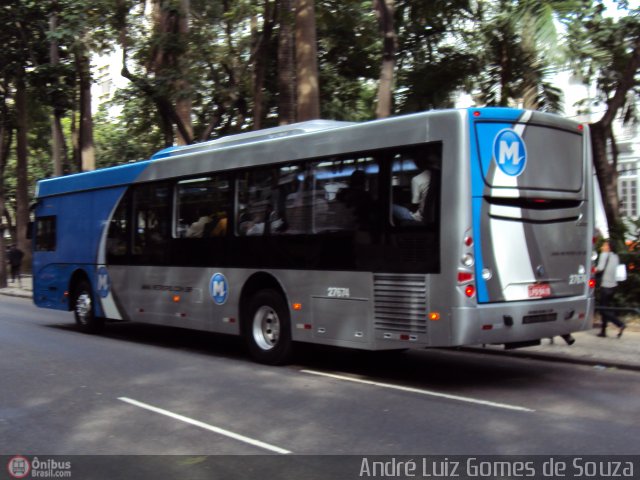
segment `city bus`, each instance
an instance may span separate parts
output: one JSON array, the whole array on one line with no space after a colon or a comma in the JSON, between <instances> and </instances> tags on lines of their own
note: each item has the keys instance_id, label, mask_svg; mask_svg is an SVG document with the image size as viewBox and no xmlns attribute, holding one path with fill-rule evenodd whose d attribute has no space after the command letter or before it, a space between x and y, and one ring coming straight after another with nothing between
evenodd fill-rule
<instances>
[{"instance_id":1,"label":"city bus","mask_svg":"<svg viewBox=\"0 0 640 480\"><path fill-rule=\"evenodd\" d=\"M512 349L589 328L594 310L592 257L594 224L592 162L588 127L552 114L509 108L475 108L431 111L366 122L311 121L238 134L202 143L166 148L145 161L39 181L35 208L33 269L35 305L72 312L80 329L99 332L107 320L138 322L242 336L254 360L277 365L289 360L294 345L315 344L370 350L400 350L496 343Z\"/></svg>"}]
</instances>

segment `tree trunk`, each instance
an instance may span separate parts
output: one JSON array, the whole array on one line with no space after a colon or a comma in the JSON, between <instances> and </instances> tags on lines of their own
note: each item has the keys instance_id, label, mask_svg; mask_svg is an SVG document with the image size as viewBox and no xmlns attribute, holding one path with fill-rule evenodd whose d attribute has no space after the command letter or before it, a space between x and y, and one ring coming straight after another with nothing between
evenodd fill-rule
<instances>
[{"instance_id":1,"label":"tree trunk","mask_svg":"<svg viewBox=\"0 0 640 480\"><path fill-rule=\"evenodd\" d=\"M24 251L24 265L30 265L31 255L30 244L27 238L27 229L29 221L28 170L28 156L27 133L28 129L27 96L24 67L20 67L16 77L16 85L15 104L17 119L17 143L16 154L17 160L16 175L17 179L16 190L16 229L15 242L20 250Z\"/></svg>"},{"instance_id":2,"label":"tree trunk","mask_svg":"<svg viewBox=\"0 0 640 480\"><path fill-rule=\"evenodd\" d=\"M90 171L95 170L96 166L95 161L95 151L93 139L93 127L91 106L91 82L90 61L85 51L81 50L76 52L76 57L77 69L79 80L80 95L79 108L80 115L79 122L79 140L78 145L80 157L80 171Z\"/></svg>"},{"instance_id":3,"label":"tree trunk","mask_svg":"<svg viewBox=\"0 0 640 480\"><path fill-rule=\"evenodd\" d=\"M593 155L593 160L602 194L605 211L610 231L615 236L620 235L622 231L620 227L621 221L617 183L618 178L616 157L610 164L607 154L607 141L611 140L614 154L617 150L612 132L612 125L619 111L624 107L629 90L634 87L635 75L640 69L640 36L634 41L634 49L623 73L620 78L614 94L607 102L607 110L600 120L590 126ZM624 240L622 237L616 240Z\"/></svg>"},{"instance_id":4,"label":"tree trunk","mask_svg":"<svg viewBox=\"0 0 640 480\"><path fill-rule=\"evenodd\" d=\"M176 114L183 126L183 129L178 128L177 145L187 145L193 142L192 107L192 98L190 92L190 85L188 79L184 76L175 81L176 99ZM179 16L177 20L177 36L184 45L188 45L190 0L180 0L180 7ZM181 71L186 71L185 62L186 54L180 58L175 58L172 63Z\"/></svg>"},{"instance_id":5,"label":"tree trunk","mask_svg":"<svg viewBox=\"0 0 640 480\"><path fill-rule=\"evenodd\" d=\"M293 50L293 14L291 0L280 0L279 21L280 27L278 39L278 110L279 124L282 125L290 124L295 122L295 80Z\"/></svg>"},{"instance_id":6,"label":"tree trunk","mask_svg":"<svg viewBox=\"0 0 640 480\"><path fill-rule=\"evenodd\" d=\"M605 212L608 224L612 226L620 223L619 204L619 200L617 190L618 175L616 169L608 162L607 147L607 131L602 123L596 121L590 128L594 164L600 189L602 193Z\"/></svg>"},{"instance_id":7,"label":"tree trunk","mask_svg":"<svg viewBox=\"0 0 640 480\"><path fill-rule=\"evenodd\" d=\"M188 32L188 17L190 6L189 0L180 0L178 9L171 9L165 0L154 0L152 5L153 11L152 15L154 26L155 46L151 56L152 60L147 69L155 75L157 82L160 77L171 77L176 78L171 85L167 85L165 89L172 92L168 95L161 94L158 89L145 79L138 77L136 83L140 88L144 82L143 91L151 96L157 106L167 147L173 143L168 141L169 136L173 137L173 125L175 124L177 132L176 137L176 143L182 145L193 143L193 130L191 118L192 106L189 83L187 78L177 74L187 70L185 64L186 50L182 50L182 46L187 45L186 36ZM124 74L125 69L130 76L125 64L122 75L131 80L132 78Z\"/></svg>"},{"instance_id":8,"label":"tree trunk","mask_svg":"<svg viewBox=\"0 0 640 480\"><path fill-rule=\"evenodd\" d=\"M317 61L316 29L315 14L315 0L296 0L296 60L297 82L297 121L316 119L320 117L319 92Z\"/></svg>"},{"instance_id":9,"label":"tree trunk","mask_svg":"<svg viewBox=\"0 0 640 480\"><path fill-rule=\"evenodd\" d=\"M63 174L64 154L64 137L62 127L62 113L55 105L56 101L54 98L53 114L51 126L52 138L52 152L53 176L60 176ZM58 26L58 18L57 11L58 1L52 2L52 12L49 18L50 32L52 35L50 42L50 62L54 69L59 63L59 53L58 42L54 36Z\"/></svg>"},{"instance_id":10,"label":"tree trunk","mask_svg":"<svg viewBox=\"0 0 640 480\"><path fill-rule=\"evenodd\" d=\"M263 25L262 32L257 32L257 22L254 17L253 25L254 37L254 46L252 50L253 70L253 129L257 130L261 129L264 115L264 86L266 67L266 63L268 56L268 47L272 34L274 23L275 5L266 0L264 8Z\"/></svg>"},{"instance_id":11,"label":"tree trunk","mask_svg":"<svg viewBox=\"0 0 640 480\"><path fill-rule=\"evenodd\" d=\"M7 272L6 245L4 236L5 230L5 225L4 220L6 208L5 207L5 201L4 174L9 152L11 141L11 129L8 125L8 113L5 99L3 99L1 107L0 126L0 288L7 287ZM6 91L9 89L5 88L2 90Z\"/></svg>"},{"instance_id":12,"label":"tree trunk","mask_svg":"<svg viewBox=\"0 0 640 480\"><path fill-rule=\"evenodd\" d=\"M397 47L397 36L395 32L393 19L394 15L394 0L374 0L374 6L379 26L379 30L383 37L383 43L382 62L377 97L376 118L384 118L390 116L392 112L392 95L394 79L395 63L395 55Z\"/></svg>"},{"instance_id":13,"label":"tree trunk","mask_svg":"<svg viewBox=\"0 0 640 480\"><path fill-rule=\"evenodd\" d=\"M177 113L168 100L158 92L157 88L151 83L147 77L134 75L128 68L128 51L129 47L128 36L127 14L129 7L126 2L122 0L116 1L117 9L117 26L119 30L118 39L122 49L122 65L121 75L131 81L137 89L153 101L157 109L160 120L160 128L164 137L164 146L168 147L173 145L173 119L175 118L181 124ZM153 2L153 17L154 25L158 24L159 5L157 1ZM147 66L147 71L154 71L154 64L158 60L156 51L153 62ZM187 136L189 132L185 130L183 137Z\"/></svg>"}]
</instances>

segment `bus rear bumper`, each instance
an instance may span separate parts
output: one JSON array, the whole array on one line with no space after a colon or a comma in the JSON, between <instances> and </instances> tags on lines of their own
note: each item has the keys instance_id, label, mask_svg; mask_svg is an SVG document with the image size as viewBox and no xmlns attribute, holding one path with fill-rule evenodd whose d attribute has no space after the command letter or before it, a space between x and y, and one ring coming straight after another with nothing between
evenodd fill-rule
<instances>
[{"instance_id":1,"label":"bus rear bumper","mask_svg":"<svg viewBox=\"0 0 640 480\"><path fill-rule=\"evenodd\" d=\"M452 308L452 345L499 344L513 344L563 335L591 328L594 310L594 299L581 297L544 300L536 302L516 302L482 305L475 308Z\"/></svg>"}]
</instances>

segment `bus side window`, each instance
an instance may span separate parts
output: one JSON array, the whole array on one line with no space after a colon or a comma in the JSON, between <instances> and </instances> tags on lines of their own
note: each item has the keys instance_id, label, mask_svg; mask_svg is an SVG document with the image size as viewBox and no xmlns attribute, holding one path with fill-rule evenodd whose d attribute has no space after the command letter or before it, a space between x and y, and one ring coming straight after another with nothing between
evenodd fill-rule
<instances>
[{"instance_id":1,"label":"bus side window","mask_svg":"<svg viewBox=\"0 0 640 480\"><path fill-rule=\"evenodd\" d=\"M150 261L162 263L168 250L166 247L169 240L171 229L171 216L170 211L172 198L171 194L172 190L168 184L164 183L140 185L134 190L134 211L133 254L138 255Z\"/></svg>"},{"instance_id":2,"label":"bus side window","mask_svg":"<svg viewBox=\"0 0 640 480\"><path fill-rule=\"evenodd\" d=\"M229 211L231 206L231 192L228 178L225 174L212 177L208 177L184 180L177 183L176 188L176 210L174 226L174 238L206 238L226 235Z\"/></svg>"},{"instance_id":3,"label":"bus side window","mask_svg":"<svg viewBox=\"0 0 640 480\"><path fill-rule=\"evenodd\" d=\"M297 181L299 166L286 166L285 167L267 168L253 170L239 176L237 184L238 198L237 234L243 236L275 235L297 233L301 233L293 229L294 219L288 218L288 209L289 193L295 188L292 184Z\"/></svg>"},{"instance_id":4,"label":"bus side window","mask_svg":"<svg viewBox=\"0 0 640 480\"><path fill-rule=\"evenodd\" d=\"M407 227L432 226L437 222L439 208L440 177L442 144L436 143L413 149L395 155L392 164L391 182L392 208L392 225L397 226Z\"/></svg>"},{"instance_id":5,"label":"bus side window","mask_svg":"<svg viewBox=\"0 0 640 480\"><path fill-rule=\"evenodd\" d=\"M37 217L35 224L36 231L35 234L35 250L40 252L49 251L56 251L56 216Z\"/></svg>"},{"instance_id":6,"label":"bus side window","mask_svg":"<svg viewBox=\"0 0 640 480\"><path fill-rule=\"evenodd\" d=\"M314 233L326 231L343 231L370 230L372 219L375 214L377 191L378 166L370 156L364 158L351 158L323 161L315 164L314 201Z\"/></svg>"},{"instance_id":7,"label":"bus side window","mask_svg":"<svg viewBox=\"0 0 640 480\"><path fill-rule=\"evenodd\" d=\"M116 258L120 258L126 256L128 252L129 226L129 216L130 194L128 191L121 200L112 217L109 227L107 238L107 259L109 263L113 263Z\"/></svg>"}]
</instances>

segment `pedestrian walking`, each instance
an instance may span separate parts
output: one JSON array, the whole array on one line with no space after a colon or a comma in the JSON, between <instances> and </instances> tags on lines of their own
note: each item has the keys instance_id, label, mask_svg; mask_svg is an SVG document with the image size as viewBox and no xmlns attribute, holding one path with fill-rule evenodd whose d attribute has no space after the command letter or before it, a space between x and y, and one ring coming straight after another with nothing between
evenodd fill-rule
<instances>
[{"instance_id":1,"label":"pedestrian walking","mask_svg":"<svg viewBox=\"0 0 640 480\"><path fill-rule=\"evenodd\" d=\"M21 287L21 282L20 275L22 262L24 254L16 245L12 245L8 253L8 261L10 265L11 280L13 284L17 281Z\"/></svg>"},{"instance_id":2,"label":"pedestrian walking","mask_svg":"<svg viewBox=\"0 0 640 480\"><path fill-rule=\"evenodd\" d=\"M618 337L621 337L626 326L618 317L613 310L608 309L613 306L613 297L618 284L616 278L616 271L619 264L619 260L618 256L613 250L609 241L605 241L602 246L601 253L596 270L597 274L601 274L600 291L600 305L604 308L600 311L602 320L601 330L598 337L606 337L606 332L608 321L614 324L619 328Z\"/></svg>"}]
</instances>

